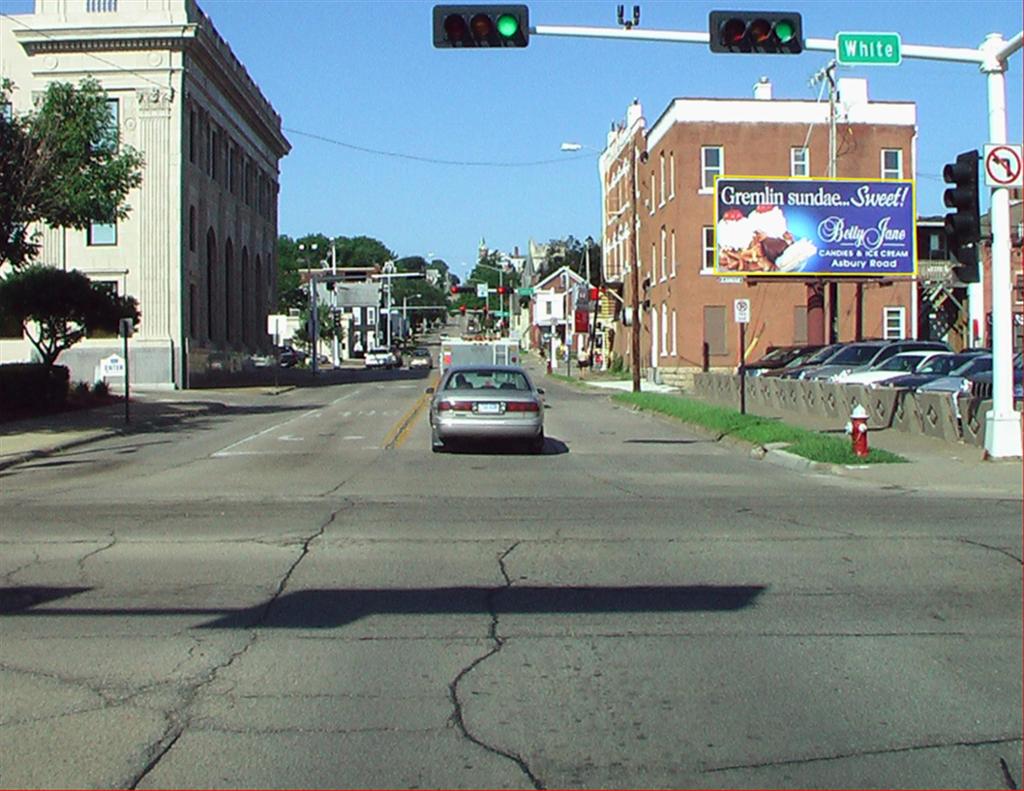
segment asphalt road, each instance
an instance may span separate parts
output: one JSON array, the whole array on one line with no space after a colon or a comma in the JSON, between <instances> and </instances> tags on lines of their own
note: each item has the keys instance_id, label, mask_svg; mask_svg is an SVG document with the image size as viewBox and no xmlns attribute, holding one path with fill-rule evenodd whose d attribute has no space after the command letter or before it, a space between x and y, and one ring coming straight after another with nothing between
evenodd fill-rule
<instances>
[{"instance_id":1,"label":"asphalt road","mask_svg":"<svg viewBox=\"0 0 1024 791\"><path fill-rule=\"evenodd\" d=\"M1013 788L1021 782L1022 641L1021 502L920 495L783 469L593 395L548 383L547 446L543 456L501 449L431 454L425 414L413 412L429 380L385 374L352 384L267 395L258 390L217 393L224 407L146 433L116 438L0 472L0 787L942 787Z\"/></svg>"}]
</instances>

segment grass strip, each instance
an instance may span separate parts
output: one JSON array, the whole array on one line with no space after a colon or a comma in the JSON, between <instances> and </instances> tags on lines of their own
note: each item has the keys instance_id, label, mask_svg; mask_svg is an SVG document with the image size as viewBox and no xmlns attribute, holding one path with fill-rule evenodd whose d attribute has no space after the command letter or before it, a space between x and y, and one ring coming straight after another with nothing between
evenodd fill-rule
<instances>
[{"instance_id":1,"label":"grass strip","mask_svg":"<svg viewBox=\"0 0 1024 791\"><path fill-rule=\"evenodd\" d=\"M884 450L872 448L865 459L853 454L850 440L786 424L776 419L741 414L734 410L682 396L660 393L621 393L613 396L613 400L667 416L708 429L717 434L730 436L762 446L772 443L789 443L786 451L817 462L851 465L906 462L905 458Z\"/></svg>"}]
</instances>

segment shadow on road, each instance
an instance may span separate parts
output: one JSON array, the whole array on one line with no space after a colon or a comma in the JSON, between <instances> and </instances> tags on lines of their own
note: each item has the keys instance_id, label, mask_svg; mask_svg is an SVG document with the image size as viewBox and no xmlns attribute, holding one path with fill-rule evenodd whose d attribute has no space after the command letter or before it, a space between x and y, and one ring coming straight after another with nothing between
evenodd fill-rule
<instances>
[{"instance_id":1,"label":"shadow on road","mask_svg":"<svg viewBox=\"0 0 1024 791\"><path fill-rule=\"evenodd\" d=\"M86 591L87 588L0 588L0 613L12 616L52 617L211 616L215 619L199 626L206 629L246 629L250 628L313 629L341 627L371 615L417 615L460 614L475 615L632 613L737 611L751 606L767 586L759 585L685 585L681 586L571 586L563 587L517 586L499 589L475 586L398 589L317 589L296 591L254 606L235 610L228 608L121 608L48 606L34 610L34 606Z\"/></svg>"}]
</instances>

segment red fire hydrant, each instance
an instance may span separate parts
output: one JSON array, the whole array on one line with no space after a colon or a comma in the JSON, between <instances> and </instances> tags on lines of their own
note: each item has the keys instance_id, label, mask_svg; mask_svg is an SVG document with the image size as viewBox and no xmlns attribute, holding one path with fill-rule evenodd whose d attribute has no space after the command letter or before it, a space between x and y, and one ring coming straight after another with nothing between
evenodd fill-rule
<instances>
[{"instance_id":1,"label":"red fire hydrant","mask_svg":"<svg viewBox=\"0 0 1024 791\"><path fill-rule=\"evenodd\" d=\"M868 414L864 407L858 404L854 408L851 414L851 419L846 425L846 433L851 434L852 445L852 449L855 455L859 457L867 457L869 452L868 443L868 428L867 426Z\"/></svg>"}]
</instances>

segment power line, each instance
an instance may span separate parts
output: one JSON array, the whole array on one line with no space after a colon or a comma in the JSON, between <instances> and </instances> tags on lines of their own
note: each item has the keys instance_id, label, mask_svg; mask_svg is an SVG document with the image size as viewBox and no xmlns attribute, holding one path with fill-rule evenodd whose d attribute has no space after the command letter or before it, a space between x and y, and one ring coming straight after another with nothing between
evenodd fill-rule
<instances>
[{"instance_id":1,"label":"power line","mask_svg":"<svg viewBox=\"0 0 1024 791\"><path fill-rule=\"evenodd\" d=\"M591 154L585 154L540 160L516 162L454 160L422 156L393 151L372 148L348 143L322 135L291 128L282 128L284 132L305 137L363 153L439 165L466 167L493 167L506 168L531 167L568 162L574 160L596 158Z\"/></svg>"}]
</instances>

